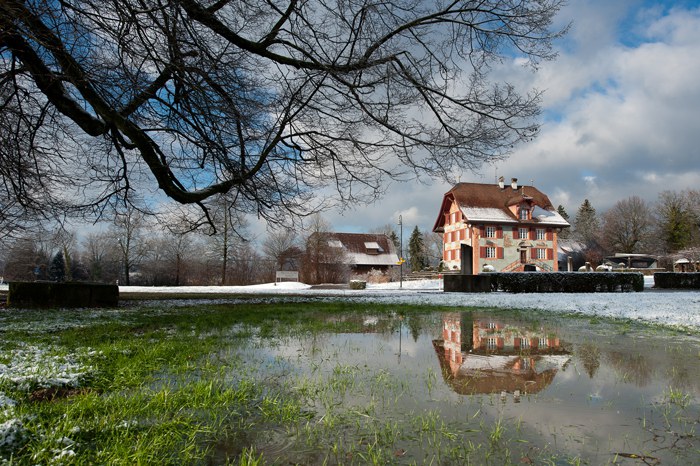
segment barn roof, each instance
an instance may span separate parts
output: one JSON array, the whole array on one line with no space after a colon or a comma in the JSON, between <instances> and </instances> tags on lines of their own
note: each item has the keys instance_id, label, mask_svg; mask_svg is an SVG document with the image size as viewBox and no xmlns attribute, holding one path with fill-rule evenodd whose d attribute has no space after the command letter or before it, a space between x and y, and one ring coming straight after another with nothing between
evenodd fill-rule
<instances>
[{"instance_id":1,"label":"barn roof","mask_svg":"<svg viewBox=\"0 0 700 466\"><path fill-rule=\"evenodd\" d=\"M393 243L387 235L383 234L341 233L327 233L327 237L330 243L341 246L348 259L348 263L352 265L383 266L396 265L399 259Z\"/></svg>"}]
</instances>

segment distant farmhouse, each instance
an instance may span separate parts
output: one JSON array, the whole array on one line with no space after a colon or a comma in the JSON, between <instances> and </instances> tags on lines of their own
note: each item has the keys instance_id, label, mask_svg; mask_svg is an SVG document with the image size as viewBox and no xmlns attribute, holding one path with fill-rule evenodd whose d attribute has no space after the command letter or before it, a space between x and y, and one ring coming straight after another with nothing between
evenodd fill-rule
<instances>
[{"instance_id":1,"label":"distant farmhouse","mask_svg":"<svg viewBox=\"0 0 700 466\"><path fill-rule=\"evenodd\" d=\"M343 257L345 263L350 267L352 275L363 275L373 271L387 273L396 266L399 260L394 244L386 234L366 234L344 233L325 233L328 245L332 249L338 250L337 256Z\"/></svg>"},{"instance_id":2,"label":"distant farmhouse","mask_svg":"<svg viewBox=\"0 0 700 466\"><path fill-rule=\"evenodd\" d=\"M458 183L444 196L433 231L443 234L444 253L443 261L447 268L469 274L485 270L501 272L513 272L533 270L558 271L557 250L557 235L564 228L569 227L569 223L557 212L546 195L533 186L522 186L517 184L517 179L513 178L510 186L506 186L502 177L497 184Z\"/></svg>"}]
</instances>

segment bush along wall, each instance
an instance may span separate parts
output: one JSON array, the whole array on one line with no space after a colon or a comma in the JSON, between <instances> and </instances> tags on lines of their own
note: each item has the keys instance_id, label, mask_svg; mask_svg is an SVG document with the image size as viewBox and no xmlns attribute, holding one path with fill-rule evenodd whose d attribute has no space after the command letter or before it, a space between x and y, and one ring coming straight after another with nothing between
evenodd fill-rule
<instances>
[{"instance_id":1,"label":"bush along wall","mask_svg":"<svg viewBox=\"0 0 700 466\"><path fill-rule=\"evenodd\" d=\"M700 273L684 273L662 272L654 273L654 288L679 289L700 289Z\"/></svg>"},{"instance_id":2,"label":"bush along wall","mask_svg":"<svg viewBox=\"0 0 700 466\"><path fill-rule=\"evenodd\" d=\"M118 305L119 294L118 285L82 283L28 282L10 282L7 304L12 307L39 308L52 308L63 307L67 308L84 307L113 307Z\"/></svg>"},{"instance_id":3,"label":"bush along wall","mask_svg":"<svg viewBox=\"0 0 700 466\"><path fill-rule=\"evenodd\" d=\"M584 293L603 292L629 292L633 291L640 292L644 290L644 277L642 273L590 272L553 272L549 273L541 272L519 273L488 273L492 278L491 282L493 291L499 290L514 293L522 293L535 292L539 293L554 292Z\"/></svg>"}]
</instances>

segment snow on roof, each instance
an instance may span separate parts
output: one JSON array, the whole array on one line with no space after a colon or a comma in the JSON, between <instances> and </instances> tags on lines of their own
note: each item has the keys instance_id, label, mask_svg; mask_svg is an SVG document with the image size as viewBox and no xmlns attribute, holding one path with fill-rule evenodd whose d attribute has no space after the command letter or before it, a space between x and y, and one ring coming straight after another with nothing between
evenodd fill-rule
<instances>
[{"instance_id":1,"label":"snow on roof","mask_svg":"<svg viewBox=\"0 0 700 466\"><path fill-rule=\"evenodd\" d=\"M380 245L376 242L365 242L364 244L366 249L372 249L376 250L383 251L383 250Z\"/></svg>"},{"instance_id":2,"label":"snow on roof","mask_svg":"<svg viewBox=\"0 0 700 466\"><path fill-rule=\"evenodd\" d=\"M533 219L537 219L539 223L551 225L565 226L569 226L569 224L557 211L549 210L544 209L538 206L534 206L532 214Z\"/></svg>"},{"instance_id":3,"label":"snow on roof","mask_svg":"<svg viewBox=\"0 0 700 466\"><path fill-rule=\"evenodd\" d=\"M328 244L330 247L337 248L343 248L343 244L341 241L332 239L330 240L328 240Z\"/></svg>"},{"instance_id":4,"label":"snow on roof","mask_svg":"<svg viewBox=\"0 0 700 466\"><path fill-rule=\"evenodd\" d=\"M517 223L517 221L506 213L503 209L483 207L472 207L461 205L460 208L464 216L468 221L475 222L513 223Z\"/></svg>"},{"instance_id":5,"label":"snow on roof","mask_svg":"<svg viewBox=\"0 0 700 466\"><path fill-rule=\"evenodd\" d=\"M399 259L398 255L394 253L380 254L347 253L346 255L348 264L368 266L396 266Z\"/></svg>"}]
</instances>

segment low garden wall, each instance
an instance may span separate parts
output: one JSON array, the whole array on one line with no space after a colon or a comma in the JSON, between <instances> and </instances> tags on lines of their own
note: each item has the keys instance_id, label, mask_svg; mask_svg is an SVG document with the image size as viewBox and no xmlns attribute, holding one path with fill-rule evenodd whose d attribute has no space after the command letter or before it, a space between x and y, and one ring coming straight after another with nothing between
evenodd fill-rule
<instances>
[{"instance_id":1,"label":"low garden wall","mask_svg":"<svg viewBox=\"0 0 700 466\"><path fill-rule=\"evenodd\" d=\"M117 285L81 283L31 282L10 282L7 303L9 307L41 308L62 307L74 308L79 307L113 307L118 305L119 295L119 290Z\"/></svg>"},{"instance_id":2,"label":"low garden wall","mask_svg":"<svg viewBox=\"0 0 700 466\"><path fill-rule=\"evenodd\" d=\"M493 290L499 290L512 293L545 292L572 292L581 293L604 292L629 292L633 291L640 292L644 290L644 278L642 273L619 272L525 272L523 273L485 273L481 275L491 276L491 286Z\"/></svg>"},{"instance_id":3,"label":"low garden wall","mask_svg":"<svg viewBox=\"0 0 700 466\"><path fill-rule=\"evenodd\" d=\"M654 273L654 288L675 289L700 289L700 273L695 272L689 273L659 272Z\"/></svg>"}]
</instances>

